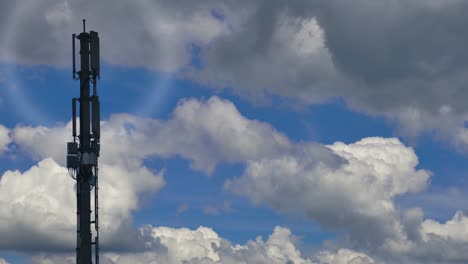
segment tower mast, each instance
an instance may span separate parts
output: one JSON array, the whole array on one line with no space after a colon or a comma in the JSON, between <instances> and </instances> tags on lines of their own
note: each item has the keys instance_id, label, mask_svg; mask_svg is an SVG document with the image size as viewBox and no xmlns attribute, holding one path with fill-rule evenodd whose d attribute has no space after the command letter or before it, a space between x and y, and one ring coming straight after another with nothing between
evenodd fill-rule
<instances>
[{"instance_id":1,"label":"tower mast","mask_svg":"<svg viewBox=\"0 0 468 264\"><path fill-rule=\"evenodd\" d=\"M100 109L96 86L100 75L99 50L99 40L98 33L93 31L86 32L85 21L83 19L83 32L78 35L73 34L73 80L80 79L80 97L72 100L72 127L73 142L67 142L67 166L70 173L76 181L77 211L77 236L76 259L76 264L91 264L94 244L95 263L99 264L99 253L98 190L98 160L100 148ZM75 59L75 39L78 39L80 43L80 71L76 72ZM79 101L79 119L80 123L79 130L79 135L76 134L76 102ZM91 220L91 192L94 187L94 194L95 204L94 213L94 221ZM92 236L92 225L94 225L95 233L94 242ZM93 91L92 96L90 93L90 84L93 84Z\"/></svg>"}]
</instances>

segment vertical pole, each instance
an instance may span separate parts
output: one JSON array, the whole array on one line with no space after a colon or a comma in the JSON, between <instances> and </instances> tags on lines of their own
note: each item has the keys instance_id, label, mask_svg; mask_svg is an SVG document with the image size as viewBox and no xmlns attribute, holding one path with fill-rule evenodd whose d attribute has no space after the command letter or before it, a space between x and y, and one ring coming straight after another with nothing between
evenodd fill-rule
<instances>
[{"instance_id":1,"label":"vertical pole","mask_svg":"<svg viewBox=\"0 0 468 264\"><path fill-rule=\"evenodd\" d=\"M72 131L73 141L76 142L77 133L76 128L76 103L77 99L75 98L73 98L72 101Z\"/></svg>"},{"instance_id":2,"label":"vertical pole","mask_svg":"<svg viewBox=\"0 0 468 264\"><path fill-rule=\"evenodd\" d=\"M96 179L94 189L95 187L95 228L96 232L95 243L95 264L99 264L99 253L100 249L99 244L99 223L98 212L99 208L98 203L98 189L99 191L98 182L99 181L98 174L98 168L96 165L95 170L95 175Z\"/></svg>"},{"instance_id":3,"label":"vertical pole","mask_svg":"<svg viewBox=\"0 0 468 264\"><path fill-rule=\"evenodd\" d=\"M75 44L76 34L72 34L72 62L73 76L73 80L77 79L76 78L76 64L75 59L76 61L75 56Z\"/></svg>"},{"instance_id":4,"label":"vertical pole","mask_svg":"<svg viewBox=\"0 0 468 264\"><path fill-rule=\"evenodd\" d=\"M92 176L92 166L82 160L81 162L77 179L78 183L77 201L79 218L78 226L79 238L78 244L79 250L77 258L77 264L92 264L92 250L91 223L90 219L91 213L91 208L90 199L91 191L90 180ZM90 37L85 31L79 35L80 45L81 66L80 75L80 152L82 159L91 152L90 141L90 73L89 66L90 44ZM85 30L84 20L83 22L83 29Z\"/></svg>"},{"instance_id":5,"label":"vertical pole","mask_svg":"<svg viewBox=\"0 0 468 264\"><path fill-rule=\"evenodd\" d=\"M72 127L73 142L67 142L67 168L74 173L72 177L77 181L76 189L77 205L77 236L76 259L76 264L92 264L93 244L95 247L95 264L99 264L99 229L98 212L99 208L98 203L98 160L100 148L100 109L96 86L97 78L99 78L99 40L98 33L93 31L86 33L85 20L83 20L83 32L77 36L73 33L73 79L76 79L75 60L75 38L80 40L80 57L81 63L78 78L80 81L80 95L79 99L73 99L72 115L73 120ZM76 102L79 101L80 105L79 114L80 129L78 137L76 134ZM94 221L91 221L91 191L94 185L95 198ZM93 243L92 239L91 224L94 224L96 235ZM90 97L90 83L93 83L93 95Z\"/></svg>"}]
</instances>

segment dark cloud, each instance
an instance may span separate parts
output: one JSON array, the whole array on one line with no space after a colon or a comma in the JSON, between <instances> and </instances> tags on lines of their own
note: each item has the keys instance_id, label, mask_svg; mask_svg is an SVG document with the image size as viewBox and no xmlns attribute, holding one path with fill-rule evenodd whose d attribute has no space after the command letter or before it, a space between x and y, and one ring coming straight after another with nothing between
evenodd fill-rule
<instances>
[{"instance_id":1,"label":"dark cloud","mask_svg":"<svg viewBox=\"0 0 468 264\"><path fill-rule=\"evenodd\" d=\"M327 46L332 54L334 64L351 79L361 82L362 86L351 86L352 90L343 93L364 105L379 110L411 105L428 109L437 110L442 104L448 104L460 111L467 110L461 99L466 97L463 87L466 80L460 81L460 73L466 73L468 62L468 55L465 48L468 42L466 26L467 20L465 14L468 9L468 3L461 1L367 1L363 0L348 2L332 1L322 2L317 17L326 34Z\"/></svg>"},{"instance_id":2,"label":"dark cloud","mask_svg":"<svg viewBox=\"0 0 468 264\"><path fill-rule=\"evenodd\" d=\"M468 56L465 49L468 43L465 14L468 8L466 1L360 1L257 1L248 5L250 12L244 12L245 6L231 5L226 10L226 20L232 29L230 33L217 39L215 43L203 50L206 67L193 73L192 77L207 85L220 88L231 87L241 95L261 97L272 93L301 101L306 104L320 102L338 97L344 98L352 108L366 113L383 115L395 120L400 127L399 132L411 136L427 131L437 131L459 144L466 144L460 135L468 110L465 102L468 95L465 88L468 78Z\"/></svg>"},{"instance_id":3,"label":"dark cloud","mask_svg":"<svg viewBox=\"0 0 468 264\"><path fill-rule=\"evenodd\" d=\"M336 97L344 97L353 108L373 114L382 114L399 119L402 109L414 108L426 115L437 113L442 106L449 106L459 127L462 121L460 115L467 113L464 87L467 82L468 58L465 48L468 41L465 27L468 4L464 1L415 1L391 0L377 1L261 1L179 1L175 2L142 0L133 2L121 1L41 1L24 0L11 5L11 1L2 1L3 21L0 31L4 38L0 44L1 60L30 64L70 65L70 33L81 31L81 18L88 18L88 27L101 32L104 60L112 64L147 67L152 69L177 72L191 63L190 45L195 44L202 49L203 70L190 70L188 76L210 86L221 88L231 87L240 94L255 98L276 94L308 103L320 102Z\"/></svg>"},{"instance_id":4,"label":"dark cloud","mask_svg":"<svg viewBox=\"0 0 468 264\"><path fill-rule=\"evenodd\" d=\"M3 62L7 61L24 64L48 64L64 66L70 65L71 49L71 34L82 32L82 19L87 19L88 23L87 29L95 30L101 33L102 51L103 59L112 64L147 67L152 69L168 71L175 71L188 63L190 58L189 44L194 43L204 44L222 30L220 22L211 15L208 1L198 4L194 4L188 1L178 2L178 5L170 4L165 1L97 1L82 0L74 1L58 1L48 0L39 2L30 0L18 1L14 5L4 0L0 2L2 8L0 15L4 20L0 27L0 32L3 38L0 42L0 58Z\"/></svg>"},{"instance_id":5,"label":"dark cloud","mask_svg":"<svg viewBox=\"0 0 468 264\"><path fill-rule=\"evenodd\" d=\"M258 5L251 7L253 11L241 18L244 22L231 34L218 40L213 46L206 50L207 70L213 72L205 77L209 81L215 80L222 86L224 82L240 89L263 89L287 95L301 97L306 100L325 94L329 96L344 96L354 103L365 109L381 112L391 111L402 106L415 106L430 110L437 110L442 104L449 104L456 110L466 110L461 98L465 98L462 86L465 80L460 81L460 73L465 73L467 68L465 16L468 4L460 1L450 1L443 3L428 1L313 1L308 3L301 1L282 2L274 1L256 1ZM270 53L278 43L274 41L275 34L282 34L279 30L280 26L289 21L302 21L316 18L324 34L325 48L324 52L328 51L336 72L328 76L316 68L328 67L326 58L301 56L297 61L274 60L285 55L286 50L276 50ZM280 82L272 85L258 76L259 71L270 78L275 80L287 77L287 73L291 68L295 70L296 78L282 87ZM236 82L230 83L222 78L217 81L215 77L224 75L240 77ZM232 6L233 10L226 19L246 14L238 11L242 8ZM338 82L341 74L351 82L343 83ZM276 71L266 72L272 69L271 62L279 64ZM254 66L261 68L256 71L242 71L243 66L251 70ZM296 33L301 29L292 27L292 34ZM310 67L313 63L319 64L315 69ZM320 86L324 82L328 82L329 86Z\"/></svg>"}]
</instances>

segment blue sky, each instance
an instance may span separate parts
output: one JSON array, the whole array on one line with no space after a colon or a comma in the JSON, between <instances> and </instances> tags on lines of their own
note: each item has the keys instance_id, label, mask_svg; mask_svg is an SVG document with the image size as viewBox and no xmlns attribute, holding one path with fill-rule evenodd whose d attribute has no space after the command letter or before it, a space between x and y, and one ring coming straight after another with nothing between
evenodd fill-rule
<instances>
[{"instance_id":1,"label":"blue sky","mask_svg":"<svg viewBox=\"0 0 468 264\"><path fill-rule=\"evenodd\" d=\"M79 5L67 0L39 4L31 0L15 2L0 1L0 13L4 12L0 34L5 37L0 44L0 241L0 263L64 263L74 255L73 185L63 167L66 140L70 140L71 99L79 96L79 82L71 80L69 36L80 29L82 15L87 13L88 29L97 29L101 38L102 69L98 89L100 100L104 142L102 146L104 217L104 259L110 263L199 263L267 263L340 264L353 260L359 263L459 263L468 261L468 208L466 204L468 135L466 97L467 69L465 20L459 12L468 8L466 4L459 2L415 1L410 4L403 1L356 1L352 4L336 1L255 1L240 3L229 1L169 2L144 0L137 3L103 1L98 4Z\"/></svg>"}]
</instances>

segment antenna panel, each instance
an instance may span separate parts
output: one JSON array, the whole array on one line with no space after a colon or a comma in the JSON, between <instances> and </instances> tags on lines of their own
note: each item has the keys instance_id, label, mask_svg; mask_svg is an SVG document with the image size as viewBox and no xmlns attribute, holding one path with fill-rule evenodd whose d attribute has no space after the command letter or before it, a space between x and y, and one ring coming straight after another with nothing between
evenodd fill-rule
<instances>
[{"instance_id":1,"label":"antenna panel","mask_svg":"<svg viewBox=\"0 0 468 264\"><path fill-rule=\"evenodd\" d=\"M91 119L92 130L93 136L98 139L100 138L100 107L99 98L97 95L93 95L92 98L92 121Z\"/></svg>"},{"instance_id":2,"label":"antenna panel","mask_svg":"<svg viewBox=\"0 0 468 264\"><path fill-rule=\"evenodd\" d=\"M90 31L90 37L91 53L90 58L91 56L91 67L92 73L94 77L99 78L100 76L100 55L99 40L98 33L94 31Z\"/></svg>"},{"instance_id":3,"label":"antenna panel","mask_svg":"<svg viewBox=\"0 0 468 264\"><path fill-rule=\"evenodd\" d=\"M76 67L75 50L75 42L76 34L72 34L72 60L73 76L74 81L76 78Z\"/></svg>"}]
</instances>

